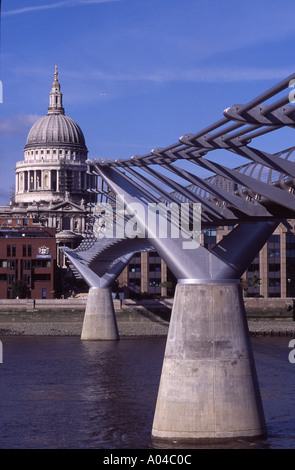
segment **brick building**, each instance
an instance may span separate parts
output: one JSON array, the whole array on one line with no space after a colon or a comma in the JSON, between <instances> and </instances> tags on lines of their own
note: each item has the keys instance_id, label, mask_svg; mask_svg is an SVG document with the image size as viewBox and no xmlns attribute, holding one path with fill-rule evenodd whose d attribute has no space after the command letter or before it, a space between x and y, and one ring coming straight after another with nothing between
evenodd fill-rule
<instances>
[{"instance_id":1,"label":"brick building","mask_svg":"<svg viewBox=\"0 0 295 470\"><path fill-rule=\"evenodd\" d=\"M0 218L0 298L5 299L11 297L12 288L17 281L21 281L28 286L28 298L34 299L47 298L55 298L55 292L56 247L55 228L44 227L38 224L34 224L32 219L28 219Z\"/></svg>"}]
</instances>

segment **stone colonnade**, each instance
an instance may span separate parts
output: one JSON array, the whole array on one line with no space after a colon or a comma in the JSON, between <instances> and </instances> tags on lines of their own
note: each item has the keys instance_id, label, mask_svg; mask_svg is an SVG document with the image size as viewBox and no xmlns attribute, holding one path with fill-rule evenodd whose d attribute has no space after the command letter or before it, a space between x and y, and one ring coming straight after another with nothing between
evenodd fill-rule
<instances>
[{"instance_id":1,"label":"stone colonnade","mask_svg":"<svg viewBox=\"0 0 295 470\"><path fill-rule=\"evenodd\" d=\"M16 172L16 180L15 184L16 190L16 195L19 194L34 191L51 191L58 192L64 189L60 186L61 176L61 169L35 168L37 169L18 169ZM70 170L63 170L70 173L66 173L66 177L72 180L72 189L77 190L83 190L87 189L86 172L72 169Z\"/></svg>"}]
</instances>

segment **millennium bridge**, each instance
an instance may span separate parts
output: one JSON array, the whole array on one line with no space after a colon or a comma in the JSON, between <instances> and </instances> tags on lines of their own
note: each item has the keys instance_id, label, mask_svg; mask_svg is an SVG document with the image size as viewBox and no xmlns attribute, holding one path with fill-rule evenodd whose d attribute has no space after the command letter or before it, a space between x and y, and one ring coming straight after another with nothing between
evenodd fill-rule
<instances>
[{"instance_id":1,"label":"millennium bridge","mask_svg":"<svg viewBox=\"0 0 295 470\"><path fill-rule=\"evenodd\" d=\"M98 198L91 211L92 228L79 247L73 250L65 248L65 253L74 272L88 283L89 289L81 340L118 340L119 336L110 287L137 251L156 250L176 277L177 282L151 435L161 439L220 440L241 437L254 439L266 435L266 427L239 279L280 222L295 217L295 146L273 154L255 147L253 142L266 134L295 126L294 86L295 73L245 104L232 105L225 110L220 120L193 134L184 135L168 147L152 149L148 155L137 155L127 159L91 159L87 161L92 191ZM200 233L216 226L234 226L233 230L210 250L200 245ZM226 151L243 158L244 165L232 167L226 165Z\"/></svg>"}]
</instances>

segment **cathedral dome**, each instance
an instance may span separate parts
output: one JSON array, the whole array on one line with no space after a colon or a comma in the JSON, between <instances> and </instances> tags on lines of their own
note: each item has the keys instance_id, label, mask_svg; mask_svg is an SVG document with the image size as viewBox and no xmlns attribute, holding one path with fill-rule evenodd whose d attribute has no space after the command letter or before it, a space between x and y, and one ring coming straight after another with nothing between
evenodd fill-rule
<instances>
[{"instance_id":1,"label":"cathedral dome","mask_svg":"<svg viewBox=\"0 0 295 470\"><path fill-rule=\"evenodd\" d=\"M82 199L87 204L90 200L88 186L87 167L86 163L88 152L82 130L75 121L66 115L63 106L63 98L58 79L57 67L55 67L55 75L49 96L49 105L46 115L37 120L29 131L24 149L24 160L16 163L16 182L15 203L24 204L29 208L33 205L32 211L36 204L54 204L67 199L80 208ZM77 222L73 214L70 226L74 231ZM58 225L61 230L62 225ZM44 207L40 210L45 211Z\"/></svg>"},{"instance_id":2,"label":"cathedral dome","mask_svg":"<svg viewBox=\"0 0 295 470\"><path fill-rule=\"evenodd\" d=\"M69 117L61 113L51 113L40 118L32 127L28 135L25 148L29 148L39 146L49 145L60 146L72 144L73 145L85 148L85 139L82 131L76 122Z\"/></svg>"},{"instance_id":3,"label":"cathedral dome","mask_svg":"<svg viewBox=\"0 0 295 470\"><path fill-rule=\"evenodd\" d=\"M47 115L43 116L34 124L29 132L25 146L25 150L33 148L48 147L57 147L74 146L86 149L85 139L82 131L78 124L65 114L62 101L62 94L60 90L60 84L58 80L57 66L55 69L55 76L50 94L49 105Z\"/></svg>"}]
</instances>

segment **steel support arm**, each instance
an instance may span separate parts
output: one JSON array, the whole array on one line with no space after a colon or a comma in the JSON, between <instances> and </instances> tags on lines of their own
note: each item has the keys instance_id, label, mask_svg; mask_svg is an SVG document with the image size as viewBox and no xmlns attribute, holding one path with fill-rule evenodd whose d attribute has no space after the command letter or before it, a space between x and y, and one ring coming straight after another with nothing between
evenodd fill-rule
<instances>
[{"instance_id":1,"label":"steel support arm","mask_svg":"<svg viewBox=\"0 0 295 470\"><path fill-rule=\"evenodd\" d=\"M183 249L183 239L179 238L168 238L162 239L155 236L148 239L151 245L152 245L174 274L177 279L203 279L207 280L228 279L237 278L241 273L237 269L233 263L229 264L224 256L223 259L205 249L202 245L197 248ZM97 170L107 183L114 193L123 198L127 206L131 206L135 203L140 203L147 209L148 203L143 194L130 183L111 168L101 168L97 167ZM137 212L135 218L142 231L147 231L147 226L146 213Z\"/></svg>"},{"instance_id":2,"label":"steel support arm","mask_svg":"<svg viewBox=\"0 0 295 470\"><path fill-rule=\"evenodd\" d=\"M234 268L237 276L241 277L251 262L267 241L281 221L276 220L268 222L263 222L241 223L236 227L213 248L214 254Z\"/></svg>"}]
</instances>

